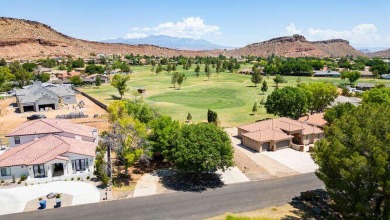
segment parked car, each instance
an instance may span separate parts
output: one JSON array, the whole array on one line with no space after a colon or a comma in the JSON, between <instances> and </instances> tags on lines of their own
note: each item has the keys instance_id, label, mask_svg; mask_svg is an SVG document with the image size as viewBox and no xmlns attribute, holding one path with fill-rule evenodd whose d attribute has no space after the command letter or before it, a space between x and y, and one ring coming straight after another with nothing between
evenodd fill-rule
<instances>
[{"instance_id":1,"label":"parked car","mask_svg":"<svg viewBox=\"0 0 390 220\"><path fill-rule=\"evenodd\" d=\"M27 117L28 120L33 120L46 118L46 116L42 114L34 114Z\"/></svg>"}]
</instances>

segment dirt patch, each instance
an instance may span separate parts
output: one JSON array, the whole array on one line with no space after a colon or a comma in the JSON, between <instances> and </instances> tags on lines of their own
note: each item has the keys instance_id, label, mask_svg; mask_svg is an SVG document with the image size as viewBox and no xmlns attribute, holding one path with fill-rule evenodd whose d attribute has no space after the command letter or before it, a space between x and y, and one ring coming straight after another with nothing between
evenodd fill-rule
<instances>
[{"instance_id":1,"label":"dirt patch","mask_svg":"<svg viewBox=\"0 0 390 220\"><path fill-rule=\"evenodd\" d=\"M271 179L273 176L267 172L264 168L255 163L254 161L247 157L244 153L240 151L235 149L234 152L234 162L239 169L251 180L258 180Z\"/></svg>"},{"instance_id":2,"label":"dirt patch","mask_svg":"<svg viewBox=\"0 0 390 220\"><path fill-rule=\"evenodd\" d=\"M222 215L206 219L209 220L225 220L228 215L232 216L245 218L252 219L283 219L287 216L291 218L292 219L299 219L298 215L294 214L294 213L299 210L295 208L289 204L284 204L286 205L270 207L253 211L246 212L240 213L226 213Z\"/></svg>"}]
</instances>

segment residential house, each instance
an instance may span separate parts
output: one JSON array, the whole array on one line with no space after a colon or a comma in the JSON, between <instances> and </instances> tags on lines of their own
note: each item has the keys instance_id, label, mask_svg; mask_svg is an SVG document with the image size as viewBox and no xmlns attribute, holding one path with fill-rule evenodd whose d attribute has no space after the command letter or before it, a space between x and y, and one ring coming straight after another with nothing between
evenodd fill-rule
<instances>
[{"instance_id":1,"label":"residential house","mask_svg":"<svg viewBox=\"0 0 390 220\"><path fill-rule=\"evenodd\" d=\"M22 89L16 90L16 102L20 112L22 113L26 111L37 111L44 110L48 108L54 109L58 109L59 105L64 104L76 104L76 97L75 92L70 86L64 85L59 85L48 83L34 82L33 84Z\"/></svg>"},{"instance_id":2,"label":"residential house","mask_svg":"<svg viewBox=\"0 0 390 220\"><path fill-rule=\"evenodd\" d=\"M95 128L78 124L74 124L67 120L51 119L41 119L27 122L23 124L7 135L10 144L10 148L0 155L0 179L5 180L15 178L19 178L25 174L28 183L49 182L56 179L61 180L82 177L93 176L95 153L98 142L98 130Z\"/></svg>"},{"instance_id":3,"label":"residential house","mask_svg":"<svg viewBox=\"0 0 390 220\"><path fill-rule=\"evenodd\" d=\"M100 78L102 83L109 83L110 79L110 77L102 74L93 74L82 78L84 83L93 84L96 82L96 78L98 77Z\"/></svg>"},{"instance_id":4,"label":"residential house","mask_svg":"<svg viewBox=\"0 0 390 220\"><path fill-rule=\"evenodd\" d=\"M291 147L294 145L307 145L315 143L319 139L323 138L324 134L323 130L315 126L310 125L304 122L283 117L284 118L270 119L238 127L238 135L242 140L242 144L258 152L266 151L274 151L280 149Z\"/></svg>"},{"instance_id":5,"label":"residential house","mask_svg":"<svg viewBox=\"0 0 390 220\"><path fill-rule=\"evenodd\" d=\"M335 106L339 104L350 103L356 106L357 106L361 103L362 99L361 98L353 97L343 96L339 95L330 105L329 107L331 107Z\"/></svg>"},{"instance_id":6,"label":"residential house","mask_svg":"<svg viewBox=\"0 0 390 220\"><path fill-rule=\"evenodd\" d=\"M381 77L383 79L390 79L390 74L382 74Z\"/></svg>"},{"instance_id":7,"label":"residential house","mask_svg":"<svg viewBox=\"0 0 390 220\"><path fill-rule=\"evenodd\" d=\"M341 73L336 71L332 71L328 70L329 71L314 71L314 72L313 76L316 77L341 77Z\"/></svg>"}]
</instances>

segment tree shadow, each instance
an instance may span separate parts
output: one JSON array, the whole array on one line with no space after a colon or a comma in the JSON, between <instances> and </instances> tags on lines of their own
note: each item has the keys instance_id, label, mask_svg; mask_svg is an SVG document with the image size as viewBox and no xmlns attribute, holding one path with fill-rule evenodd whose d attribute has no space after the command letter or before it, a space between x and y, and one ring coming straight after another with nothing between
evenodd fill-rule
<instances>
[{"instance_id":1,"label":"tree shadow","mask_svg":"<svg viewBox=\"0 0 390 220\"><path fill-rule=\"evenodd\" d=\"M105 99L108 100L120 100L121 98L119 96L115 95L111 95L111 98Z\"/></svg>"},{"instance_id":2,"label":"tree shadow","mask_svg":"<svg viewBox=\"0 0 390 220\"><path fill-rule=\"evenodd\" d=\"M322 189L315 189L317 190L312 190L301 192L300 196L295 196L289 204L293 206L296 210L290 211L294 214L299 217L288 215L282 218L283 220L308 219L342 219L341 215L333 209L331 200L326 191Z\"/></svg>"},{"instance_id":3,"label":"tree shadow","mask_svg":"<svg viewBox=\"0 0 390 220\"><path fill-rule=\"evenodd\" d=\"M192 192L202 192L208 189L213 189L223 187L224 185L220 178L220 174L212 173L197 174L187 173L177 173L171 171L171 173L165 173L157 172L157 175L160 176L160 180L164 187L173 190L177 191Z\"/></svg>"}]
</instances>

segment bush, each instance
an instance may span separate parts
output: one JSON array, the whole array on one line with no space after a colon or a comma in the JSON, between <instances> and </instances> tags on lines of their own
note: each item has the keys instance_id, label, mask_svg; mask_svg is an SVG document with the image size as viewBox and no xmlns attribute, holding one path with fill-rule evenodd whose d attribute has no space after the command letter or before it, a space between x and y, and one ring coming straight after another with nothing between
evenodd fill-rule
<instances>
[{"instance_id":1,"label":"bush","mask_svg":"<svg viewBox=\"0 0 390 220\"><path fill-rule=\"evenodd\" d=\"M85 179L89 180L90 178L90 176L86 176L88 177Z\"/></svg>"},{"instance_id":2,"label":"bush","mask_svg":"<svg viewBox=\"0 0 390 220\"><path fill-rule=\"evenodd\" d=\"M27 179L26 175L21 175L20 180L21 181L25 181Z\"/></svg>"},{"instance_id":3,"label":"bush","mask_svg":"<svg viewBox=\"0 0 390 220\"><path fill-rule=\"evenodd\" d=\"M28 186L27 182L26 184L25 182L25 186Z\"/></svg>"},{"instance_id":4,"label":"bush","mask_svg":"<svg viewBox=\"0 0 390 220\"><path fill-rule=\"evenodd\" d=\"M61 194L59 192L57 195L56 193L56 198L61 198Z\"/></svg>"},{"instance_id":5,"label":"bush","mask_svg":"<svg viewBox=\"0 0 390 220\"><path fill-rule=\"evenodd\" d=\"M71 180L72 182L74 179L74 177L72 177Z\"/></svg>"},{"instance_id":6,"label":"bush","mask_svg":"<svg viewBox=\"0 0 390 220\"><path fill-rule=\"evenodd\" d=\"M78 182L81 178L79 177L77 178Z\"/></svg>"},{"instance_id":7,"label":"bush","mask_svg":"<svg viewBox=\"0 0 390 220\"><path fill-rule=\"evenodd\" d=\"M43 199L41 197L37 200L41 201Z\"/></svg>"},{"instance_id":8,"label":"bush","mask_svg":"<svg viewBox=\"0 0 390 220\"><path fill-rule=\"evenodd\" d=\"M1 180L1 184L5 183L4 182L4 180Z\"/></svg>"},{"instance_id":9,"label":"bush","mask_svg":"<svg viewBox=\"0 0 390 220\"><path fill-rule=\"evenodd\" d=\"M17 183L17 184L21 184L21 180L20 179Z\"/></svg>"}]
</instances>

